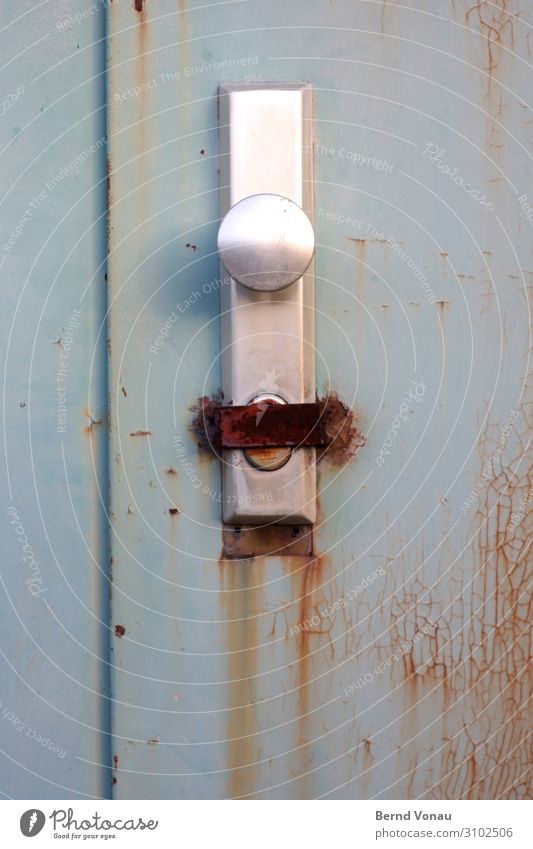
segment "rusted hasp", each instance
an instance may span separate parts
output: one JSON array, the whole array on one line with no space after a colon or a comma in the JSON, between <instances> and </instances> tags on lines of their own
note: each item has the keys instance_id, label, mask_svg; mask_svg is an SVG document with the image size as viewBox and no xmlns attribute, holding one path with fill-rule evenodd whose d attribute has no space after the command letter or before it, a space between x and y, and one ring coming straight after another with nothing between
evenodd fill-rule
<instances>
[{"instance_id":1,"label":"rusted hasp","mask_svg":"<svg viewBox=\"0 0 533 849\"><path fill-rule=\"evenodd\" d=\"M259 402L244 406L220 406L215 411L215 419L217 442L221 448L286 447L312 447L327 446L335 439L339 424L332 414L329 406L325 403L277 404Z\"/></svg>"},{"instance_id":2,"label":"rusted hasp","mask_svg":"<svg viewBox=\"0 0 533 849\"><path fill-rule=\"evenodd\" d=\"M224 448L238 449L296 447L314 446L318 448L318 457L327 456L331 463L340 464L348 461L365 442L365 437L354 425L354 412L341 401L336 394L332 394L313 403L293 404L273 404L263 401L245 406L222 405L220 397L201 397L192 409L196 414L193 421L193 428L200 448L217 452Z\"/></svg>"}]
</instances>

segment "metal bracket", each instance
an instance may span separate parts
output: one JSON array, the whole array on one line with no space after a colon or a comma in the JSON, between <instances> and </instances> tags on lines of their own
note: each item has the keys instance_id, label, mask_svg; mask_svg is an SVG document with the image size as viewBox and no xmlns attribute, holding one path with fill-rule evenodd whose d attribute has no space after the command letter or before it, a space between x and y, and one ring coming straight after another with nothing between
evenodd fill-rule
<instances>
[{"instance_id":1,"label":"metal bracket","mask_svg":"<svg viewBox=\"0 0 533 849\"><path fill-rule=\"evenodd\" d=\"M323 447L328 445L336 438L332 428L331 408L324 403L289 404L285 405L256 403L244 406L220 406L214 414L218 432L218 445L223 448L286 447L300 448L306 446Z\"/></svg>"},{"instance_id":2,"label":"metal bracket","mask_svg":"<svg viewBox=\"0 0 533 849\"><path fill-rule=\"evenodd\" d=\"M239 207L226 222L219 241L221 255L235 275L221 290L221 340L222 390L226 405L245 406L263 394L279 397L279 407L315 401L314 324L314 281L313 262L305 269L308 238L298 261L302 275L285 287L271 291L261 289L261 277L251 275L243 262L236 226L252 214L265 225L249 227L244 238L259 242L266 232L273 244L280 211L292 219L291 233L307 230L304 219L284 199L297 205L312 223L313 216L312 147L312 88L308 85L255 83L220 86L219 93L219 140L222 220L241 201L261 194L262 198ZM307 445L283 457L278 454L267 472L263 460L257 465L243 447L225 447L222 452L223 520L230 525L257 525L266 523L313 524L316 517L316 488L315 449ZM293 268L278 269L279 285L289 281ZM289 260L295 255L289 250Z\"/></svg>"}]
</instances>

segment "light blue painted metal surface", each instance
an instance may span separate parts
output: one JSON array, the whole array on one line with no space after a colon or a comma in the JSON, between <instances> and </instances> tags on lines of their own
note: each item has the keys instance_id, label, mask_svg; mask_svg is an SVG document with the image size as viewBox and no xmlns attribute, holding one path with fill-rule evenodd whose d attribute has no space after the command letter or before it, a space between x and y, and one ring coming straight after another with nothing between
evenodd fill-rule
<instances>
[{"instance_id":1,"label":"light blue painted metal surface","mask_svg":"<svg viewBox=\"0 0 533 849\"><path fill-rule=\"evenodd\" d=\"M531 426L530 334L531 250L531 70L529 59L532 11L526 2L405 4L372 0L293 3L113 2L109 14L111 496L113 579L113 754L116 797L393 798L512 798L530 795L527 707L530 687L531 479L529 445ZM355 410L367 443L350 462L319 464L320 512L313 557L261 558L239 562L222 559L218 462L199 451L190 427L194 400L219 389L219 269L215 245L218 222L217 85L240 80L311 82L315 91L317 366L321 394L335 391Z\"/></svg>"},{"instance_id":2,"label":"light blue painted metal surface","mask_svg":"<svg viewBox=\"0 0 533 849\"><path fill-rule=\"evenodd\" d=\"M26 0L3 9L2 28L1 200L0 272L2 281L1 327L3 374L2 568L1 573L2 614L0 618L0 793L6 798L79 798L109 796L111 783L108 765L109 738L106 520L99 494L106 500L106 406L105 331L99 337L106 304L105 277L105 8L97 3L91 15L82 0L35 4Z\"/></svg>"}]
</instances>

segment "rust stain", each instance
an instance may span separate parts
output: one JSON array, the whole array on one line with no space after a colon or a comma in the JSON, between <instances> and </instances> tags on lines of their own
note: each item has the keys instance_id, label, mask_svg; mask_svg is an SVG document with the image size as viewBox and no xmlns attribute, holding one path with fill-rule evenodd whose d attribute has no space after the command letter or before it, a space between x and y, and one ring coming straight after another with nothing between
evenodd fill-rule
<instances>
[{"instance_id":1,"label":"rust stain","mask_svg":"<svg viewBox=\"0 0 533 849\"><path fill-rule=\"evenodd\" d=\"M113 771L119 770L118 769L118 765L119 761L118 756L119 755L115 754L113 756ZM112 775L112 785L118 784L117 783L117 779L116 775Z\"/></svg>"},{"instance_id":2,"label":"rust stain","mask_svg":"<svg viewBox=\"0 0 533 849\"><path fill-rule=\"evenodd\" d=\"M111 211L113 203L112 186L112 162L109 152L106 155L106 208L107 212L106 219L106 233L107 253L108 257L111 250L111 232L112 228L111 221ZM111 356L111 342L108 336L108 352ZM107 281L108 277L106 272L105 277L106 283Z\"/></svg>"},{"instance_id":3,"label":"rust stain","mask_svg":"<svg viewBox=\"0 0 533 849\"><path fill-rule=\"evenodd\" d=\"M102 424L102 419L97 420L93 418L89 410L85 409L83 412L84 417L89 420L89 424L84 428L84 432L90 436L92 436L94 427Z\"/></svg>"},{"instance_id":4,"label":"rust stain","mask_svg":"<svg viewBox=\"0 0 533 849\"><path fill-rule=\"evenodd\" d=\"M297 619L296 625L298 629L296 635L288 638L296 640L296 657L294 663L295 684L297 691L297 714L295 747L300 747L298 753L298 772L301 776L298 789L300 798L312 798L314 794L311 784L313 777L309 774L312 767L312 745L317 732L312 727L311 712L315 706L313 696L313 681L317 676L322 650L318 656L315 649L330 646L329 633L332 627L333 620L325 621L321 613L324 598L318 587L324 583L324 574L330 562L325 555L307 557L303 567L301 559L287 561L290 572L292 596L296 603Z\"/></svg>"},{"instance_id":5,"label":"rust stain","mask_svg":"<svg viewBox=\"0 0 533 849\"><path fill-rule=\"evenodd\" d=\"M362 740L363 756L363 772L369 772L373 768L374 764L374 759L372 751L372 743L371 739L365 738Z\"/></svg>"},{"instance_id":6,"label":"rust stain","mask_svg":"<svg viewBox=\"0 0 533 849\"><path fill-rule=\"evenodd\" d=\"M261 757L260 745L256 735L259 730L257 715L253 705L256 700L255 683L258 638L257 617L260 606L260 587L263 582L263 560L256 559L252 570L250 561L228 561L221 557L219 561L221 584L221 602L224 608L226 621L225 632L225 647L228 659L228 678L232 683L226 686L228 698L226 758L228 769L227 794L229 798L236 798L254 793L257 777L256 763Z\"/></svg>"},{"instance_id":7,"label":"rust stain","mask_svg":"<svg viewBox=\"0 0 533 849\"><path fill-rule=\"evenodd\" d=\"M303 746L309 743L308 715L310 702L309 689L309 639L312 632L311 628L305 627L306 622L312 622L312 604L311 595L315 572L315 562L313 558L306 564L303 574L303 583L300 574L297 580L295 589L299 589L299 616L299 622L305 626L299 631L297 638L298 642L296 668L296 679L298 690L297 706L298 716L298 745Z\"/></svg>"},{"instance_id":8,"label":"rust stain","mask_svg":"<svg viewBox=\"0 0 533 849\"><path fill-rule=\"evenodd\" d=\"M497 47L507 42L508 46L514 47L514 38L513 17L518 18L522 12L516 12L512 15L508 8L508 0L481 0L466 11L465 16L466 24L471 27L476 20L478 30L486 44L487 58L487 71L489 76L488 87L489 97L492 92L492 77L502 58L502 51L497 51Z\"/></svg>"},{"instance_id":9,"label":"rust stain","mask_svg":"<svg viewBox=\"0 0 533 849\"><path fill-rule=\"evenodd\" d=\"M134 437L147 436L152 435L152 432L147 430L136 430L138 431L130 432L129 436Z\"/></svg>"},{"instance_id":10,"label":"rust stain","mask_svg":"<svg viewBox=\"0 0 533 849\"><path fill-rule=\"evenodd\" d=\"M241 527L223 526L222 531L223 555L224 559L247 559L251 560L259 556L274 555L278 556L297 555L308 555L312 553L313 545L313 537L312 526L295 526L270 524L265 526L245 526Z\"/></svg>"},{"instance_id":11,"label":"rust stain","mask_svg":"<svg viewBox=\"0 0 533 849\"><path fill-rule=\"evenodd\" d=\"M136 153L138 154L136 167L138 172L137 192L135 201L139 209L147 209L149 205L146 198L147 192L146 169L152 146L148 137L147 114L146 101L149 96L146 84L150 78L148 63L149 42L150 32L146 3L136 0L134 4L134 10L137 14L137 24L135 28L135 54L136 60L133 65L134 81L141 91L138 99L139 111L132 137ZM135 238L142 238L142 230L140 235Z\"/></svg>"},{"instance_id":12,"label":"rust stain","mask_svg":"<svg viewBox=\"0 0 533 849\"><path fill-rule=\"evenodd\" d=\"M165 470L165 474L177 476L178 473L174 467L170 467Z\"/></svg>"},{"instance_id":13,"label":"rust stain","mask_svg":"<svg viewBox=\"0 0 533 849\"><path fill-rule=\"evenodd\" d=\"M112 588L113 578L113 566L114 560L112 555L110 555L109 558L108 586L108 597L111 601L113 586Z\"/></svg>"},{"instance_id":14,"label":"rust stain","mask_svg":"<svg viewBox=\"0 0 533 849\"><path fill-rule=\"evenodd\" d=\"M323 404L328 418L328 431L334 435L332 442L321 451L317 453L317 459L325 458L334 465L339 465L349 462L355 455L358 449L365 445L366 439L364 435L355 425L355 412L347 407L336 394L333 394L319 402Z\"/></svg>"},{"instance_id":15,"label":"rust stain","mask_svg":"<svg viewBox=\"0 0 533 849\"><path fill-rule=\"evenodd\" d=\"M126 630L124 626L118 624L116 625L115 626L115 635L120 638L125 634Z\"/></svg>"},{"instance_id":16,"label":"rust stain","mask_svg":"<svg viewBox=\"0 0 533 849\"><path fill-rule=\"evenodd\" d=\"M219 392L211 397L205 396L200 397L193 406L189 408L194 415L190 428L191 431L195 437L198 447L204 450L212 451L214 446L213 438L216 431L216 411L223 401L223 393Z\"/></svg>"},{"instance_id":17,"label":"rust stain","mask_svg":"<svg viewBox=\"0 0 533 849\"><path fill-rule=\"evenodd\" d=\"M257 645L264 643L265 636L259 634L257 615L264 612L264 585L267 579L268 557L258 556L252 559L228 560L223 552L219 560L219 572L221 584L220 598L226 620L224 646L228 660L228 705L226 762L228 767L227 795L231 798L253 797L260 784L258 762L264 757L259 734L261 727L258 712L254 706L262 694L255 684L259 662ZM290 664L296 679L297 719L297 739L294 744L295 748L302 747L293 758L298 773L305 772L311 763L314 734L309 725L309 712L311 708L309 688L310 678L313 674L313 659L309 657L312 635L326 632L313 626L300 633L296 646L296 659ZM295 600L294 615L299 620L305 619L320 608L316 586L324 566L324 558L311 555L291 555L283 559L283 568L290 581L290 598ZM267 638L275 640L277 613L274 611L272 625ZM294 535L295 530L306 533L307 529L287 526L285 533ZM245 529L232 528L227 530L239 536ZM269 650L263 646L261 650L263 654ZM310 791L303 794L306 798L311 796ZM308 784L308 780L303 778L300 783Z\"/></svg>"}]
</instances>

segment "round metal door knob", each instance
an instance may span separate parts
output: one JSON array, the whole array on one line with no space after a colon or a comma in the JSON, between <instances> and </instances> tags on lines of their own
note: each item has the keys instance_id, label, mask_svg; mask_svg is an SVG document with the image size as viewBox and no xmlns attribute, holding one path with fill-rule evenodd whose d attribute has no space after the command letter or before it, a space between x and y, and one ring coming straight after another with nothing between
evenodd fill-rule
<instances>
[{"instance_id":1,"label":"round metal door knob","mask_svg":"<svg viewBox=\"0 0 533 849\"><path fill-rule=\"evenodd\" d=\"M228 212L221 223L218 234L218 249L222 263L230 276L247 288L257 291L270 292L284 289L300 278L308 268L314 252L314 232L309 218L297 204L285 197L273 194L258 194L243 199L234 205Z\"/></svg>"}]
</instances>

